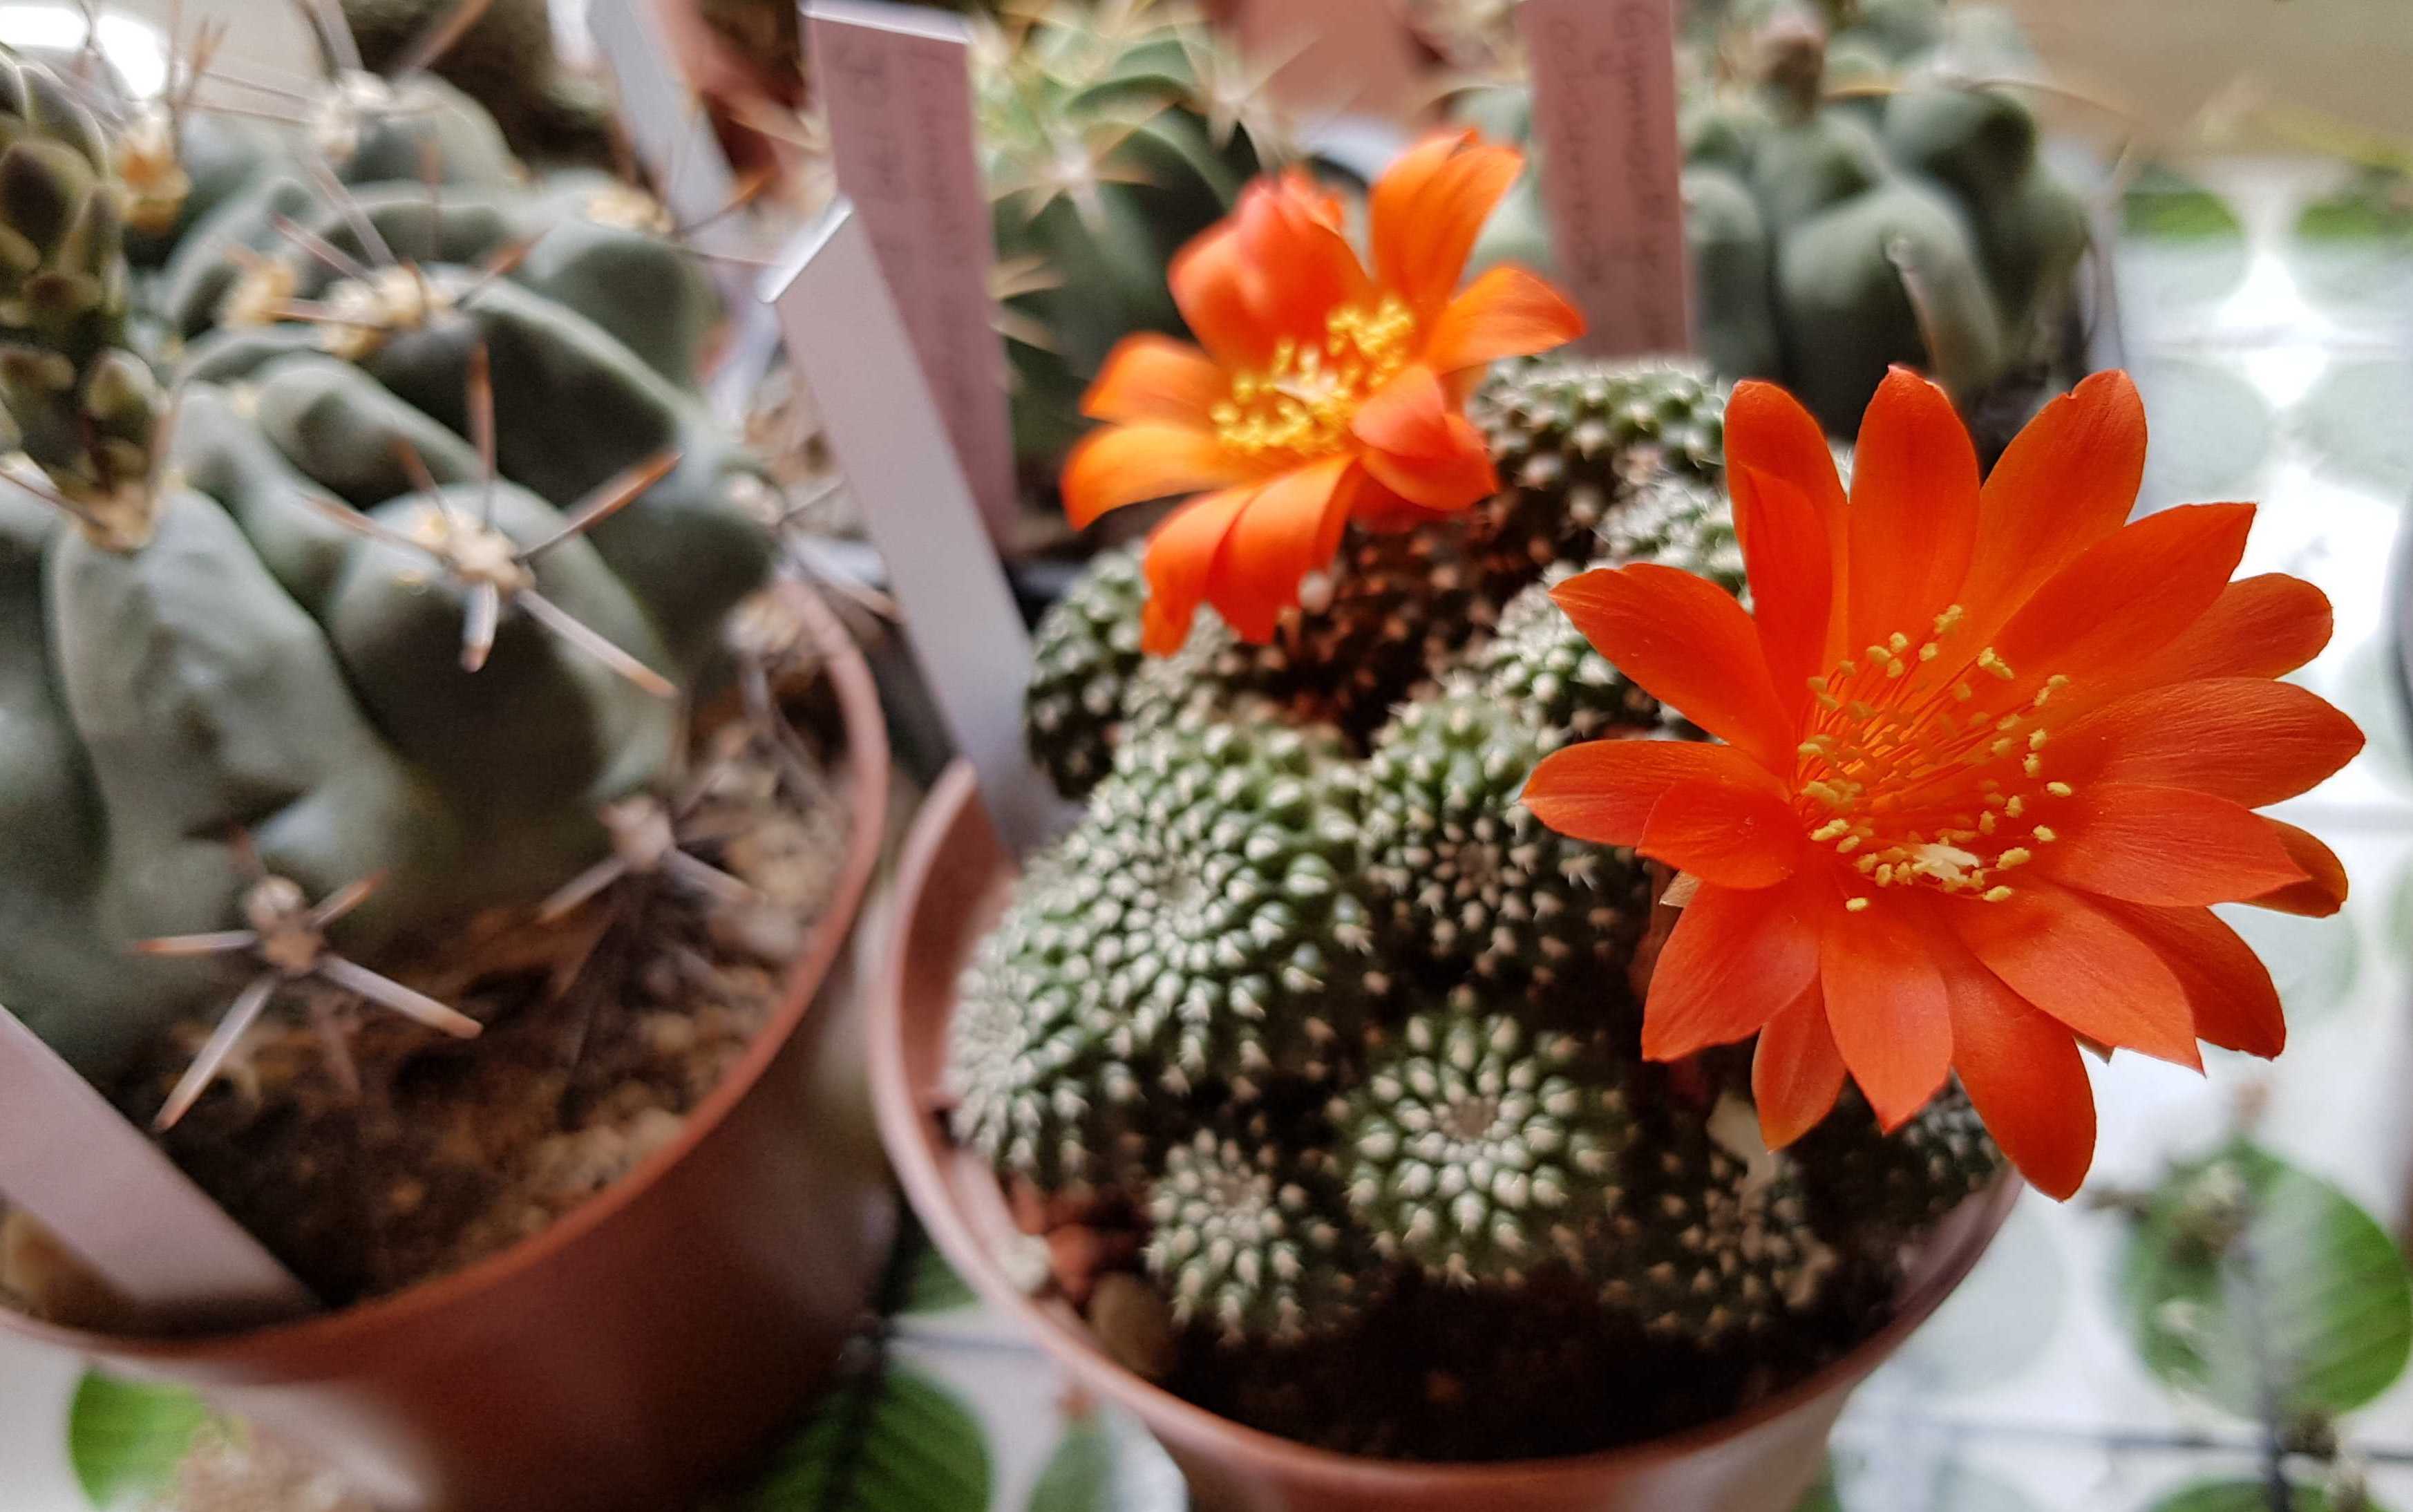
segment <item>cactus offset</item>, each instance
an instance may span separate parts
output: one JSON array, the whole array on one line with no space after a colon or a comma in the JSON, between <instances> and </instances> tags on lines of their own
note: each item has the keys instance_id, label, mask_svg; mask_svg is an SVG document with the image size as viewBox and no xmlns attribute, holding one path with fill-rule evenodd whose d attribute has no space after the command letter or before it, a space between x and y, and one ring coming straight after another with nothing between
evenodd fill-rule
<instances>
[{"instance_id":1,"label":"cactus offset","mask_svg":"<svg viewBox=\"0 0 2413 1512\"><path fill-rule=\"evenodd\" d=\"M1313 1332L1330 1333L1352 1322L1363 1301L1356 1252L1360 1247L1315 1156L1292 1157L1260 1134L1239 1140L1205 1130L1167 1151L1146 1205L1154 1230L1144 1252L1145 1264L1170 1296L1176 1324L1209 1326L1226 1342L1294 1342Z\"/></svg>"},{"instance_id":2,"label":"cactus offset","mask_svg":"<svg viewBox=\"0 0 2413 1512\"><path fill-rule=\"evenodd\" d=\"M245 185L213 183L211 204L170 222L159 289L169 329L186 338L171 440L144 468L108 433L109 461L36 452L48 481L0 497L0 597L14 608L0 664L0 807L22 839L0 863L0 997L87 1074L105 1080L166 1023L224 1002L256 976L230 963L245 899L321 897L326 944L368 970L415 957L481 911L535 907L613 852L610 807L650 791L685 740L670 693L718 654L729 611L765 578L771 556L755 466L715 427L690 380L703 326L693 304L632 316L621 307L633 269L654 268L665 291L698 277L682 252L624 229L570 226L570 188L519 205L506 188L515 171L487 118L439 84L417 78L393 87L349 79L327 94L310 126L255 140ZM44 331L38 355L81 364L78 403L134 393L160 413L150 366L121 347L127 264L117 243L61 234L52 192L0 202L0 230L93 272L96 319ZM9 61L25 121L8 160L90 177L93 202L115 202L111 141L62 113L37 68ZM42 396L9 388L7 409L33 451L53 421ZM298 950L272 962L289 976L321 959ZM260 941L310 938L252 920ZM86 137L73 149L41 150L63 131ZM544 215L566 223L531 248Z\"/></svg>"}]
</instances>

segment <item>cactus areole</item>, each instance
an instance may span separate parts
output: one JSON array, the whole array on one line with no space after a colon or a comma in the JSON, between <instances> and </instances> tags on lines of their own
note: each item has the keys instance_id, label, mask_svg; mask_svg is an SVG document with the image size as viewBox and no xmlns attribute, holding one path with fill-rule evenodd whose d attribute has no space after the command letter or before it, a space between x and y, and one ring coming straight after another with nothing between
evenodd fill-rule
<instances>
[{"instance_id":1,"label":"cactus areole","mask_svg":"<svg viewBox=\"0 0 2413 1512\"><path fill-rule=\"evenodd\" d=\"M2100 374L2044 408L1988 478L1944 387L1899 367L1875 387L1856 462L1831 454L1820 411L1761 381L1729 390L1694 367L1519 357L1558 308L1534 275L1497 270L1473 289L1517 287L1521 319L1411 427L1382 415L1407 378L1367 360L1340 315L1321 346L1285 334L1415 267L1427 312L1449 298L1465 244L1516 175L1514 156L1446 138L1413 150L1372 191L1378 272L1364 274L1300 181L1248 190L1236 215L1175 259L1174 287L1214 359L1146 336L1117 349L1088 404L1104 427L1067 465L1068 511L1187 495L1140 554L1107 554L1041 624L1028 731L1032 752L1087 817L1025 869L957 988L945 1087L952 1135L995 1168L1015 1216L1057 1261L1040 1287L1084 1306L1110 1356L1224 1418L1348 1454L1449 1460L1569 1456L1702 1426L1786 1390L1879 1333L1938 1226L2013 1166L2056 1197L2078 1187L2093 1144L2080 1037L2192 1061L2195 1038L2269 1055L2282 1039L2269 978L2203 905L2241 899L2313 913L2335 909L2344 879L2319 841L2248 810L2333 771L2361 743L2350 723L2308 692L2270 683L2326 639L2326 606L2293 579L2228 583L2251 507L2172 511L2121 531L2141 469L2143 414L2124 374ZM1813 111L1821 53L1807 33L1772 67ZM1429 211L1429 245L1384 239L1407 201ZM1230 380L1231 351L1261 335L1271 376ZM1281 470L1250 470L1279 420ZM2240 734L2281 720L2285 755ZM2126 1009L2089 986L2115 977L2135 994Z\"/></svg>"}]
</instances>

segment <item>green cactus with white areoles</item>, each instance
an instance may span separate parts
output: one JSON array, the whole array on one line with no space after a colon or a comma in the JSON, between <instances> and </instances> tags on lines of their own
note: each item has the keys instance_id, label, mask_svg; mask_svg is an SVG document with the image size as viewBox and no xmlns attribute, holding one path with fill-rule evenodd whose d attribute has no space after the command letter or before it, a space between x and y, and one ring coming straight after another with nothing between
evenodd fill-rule
<instances>
[{"instance_id":1,"label":"green cactus with white areoles","mask_svg":"<svg viewBox=\"0 0 2413 1512\"><path fill-rule=\"evenodd\" d=\"M1579 570L1571 564L1560 564L1510 600L1497 631L1482 651L1477 663L1485 697L1523 712L1540 728L1567 740L1588 740L1608 730L1649 730L1657 726L1663 713L1657 701L1629 679L1592 647L1549 594Z\"/></svg>"},{"instance_id":2,"label":"green cactus with white areoles","mask_svg":"<svg viewBox=\"0 0 2413 1512\"><path fill-rule=\"evenodd\" d=\"M1648 879L1631 852L1576 840L1546 827L1520 801L1525 780L1558 739L1519 710L1462 685L1437 697L1406 704L1376 740L1362 775L1364 873L1390 949L1488 979L1552 985L1619 960L1641 932L1648 905Z\"/></svg>"},{"instance_id":3,"label":"green cactus with white areoles","mask_svg":"<svg viewBox=\"0 0 2413 1512\"><path fill-rule=\"evenodd\" d=\"M1357 838L1346 793L1328 778L1334 749L1309 732L1217 722L1199 730L1163 730L1133 742L1118 754L1115 773L1090 794L1088 817L1027 880L1014 905L1011 926L1048 941L1064 971L1088 974L1112 1056L1176 1092L1211 1085L1251 1098L1274 1076L1325 1079L1360 1018L1370 932L1363 904L1352 892Z\"/></svg>"},{"instance_id":4,"label":"green cactus with white areoles","mask_svg":"<svg viewBox=\"0 0 2413 1512\"><path fill-rule=\"evenodd\" d=\"M1503 491L1476 510L1471 531L1481 578L1511 595L1556 561L1588 562L1601 553L1601 536L1645 486L1668 476L1712 485L1723 476L1725 388L1695 364L1657 362L1610 363L1573 357L1503 364L1470 401L1469 418L1488 437Z\"/></svg>"},{"instance_id":5,"label":"green cactus with white areoles","mask_svg":"<svg viewBox=\"0 0 2413 1512\"><path fill-rule=\"evenodd\" d=\"M667 323L648 354L615 334L622 278L539 273L539 247L510 267L414 259L422 245L402 232L311 251L244 190L191 223L169 256L166 280L215 259L233 283L264 259L292 254L293 289L258 302L259 324L213 329L219 304L207 301L185 357L167 455L130 498L139 530L92 516L55 470L48 493L0 485L0 811L14 839L0 862L0 998L81 1069L105 1082L169 1022L225 1004L257 964L200 951L254 912L297 951L331 945L371 969L433 955L474 913L536 906L611 850L602 807L649 790L683 734L671 693L704 675L719 655L728 612L764 579L772 556L758 468L712 422ZM376 101L332 98L313 144L283 138L255 172L303 190L284 215L351 232L301 168L315 150L338 154L363 178L359 198L424 202L422 144L459 144L497 189L511 170L482 114L417 81ZM42 241L50 199L0 200L0 240ZM447 197L437 252L459 257L454 216L497 215L466 188ZM314 923L281 903L299 894L348 905ZM277 251L230 254L238 224L274 241ZM8 415L29 436L45 418L10 391ZM104 284L126 277L113 248ZM354 324L315 318L341 305Z\"/></svg>"},{"instance_id":6,"label":"green cactus with white areoles","mask_svg":"<svg viewBox=\"0 0 2413 1512\"><path fill-rule=\"evenodd\" d=\"M1616 1069L1565 1033L1532 1030L1515 1015L1443 1010L1416 1013L1379 1048L1361 1084L1333 1105L1340 1175L1352 1210L1384 1255L1402 1258L1451 1284L1517 1283L1538 1265L1579 1266L1585 1237L1622 1209L1623 1165L1635 1131Z\"/></svg>"},{"instance_id":7,"label":"green cactus with white areoles","mask_svg":"<svg viewBox=\"0 0 2413 1512\"><path fill-rule=\"evenodd\" d=\"M1118 339L1141 331L1187 334L1166 283L1174 254L1230 211L1244 185L1271 159L1268 131L1234 53L1203 22L1154 0L1100 0L1093 6L1058 7L980 35L975 70L978 137L991 195L1015 384L1014 421L1018 451L1037 469L1050 472L1080 431L1079 398Z\"/></svg>"},{"instance_id":8,"label":"green cactus with white areoles","mask_svg":"<svg viewBox=\"0 0 2413 1512\"><path fill-rule=\"evenodd\" d=\"M125 190L112 174L114 148L96 115L52 71L0 49L0 411L6 411L1 438L30 455L53 497L98 537L132 546L149 538L158 439L169 404L148 363L129 348L130 281L124 253Z\"/></svg>"},{"instance_id":9,"label":"green cactus with white areoles","mask_svg":"<svg viewBox=\"0 0 2413 1512\"><path fill-rule=\"evenodd\" d=\"M1147 1269L1164 1286L1177 1325L1209 1327L1226 1342L1288 1343L1347 1327L1363 1303L1362 1240L1351 1228L1319 1155L1293 1155L1258 1133L1233 1138L1204 1129L1168 1150L1143 1206L1153 1229L1142 1253Z\"/></svg>"},{"instance_id":10,"label":"green cactus with white areoles","mask_svg":"<svg viewBox=\"0 0 2413 1512\"><path fill-rule=\"evenodd\" d=\"M1145 1088L1138 1075L1107 1047L1112 1023L1099 1008L1093 979L1069 952L1077 942L1031 910L1016 909L986 941L963 977L946 1075L955 1133L999 1165L1052 1191L1114 1188L1145 1160Z\"/></svg>"},{"instance_id":11,"label":"green cactus with white areoles","mask_svg":"<svg viewBox=\"0 0 2413 1512\"><path fill-rule=\"evenodd\" d=\"M1128 689L1146 660L1141 649L1141 615L1147 590L1136 551L1118 549L1100 553L1073 587L1043 615L1033 635L1031 677L1024 703L1024 733L1029 755L1066 797L1082 796L1108 772L1125 718Z\"/></svg>"},{"instance_id":12,"label":"green cactus with white areoles","mask_svg":"<svg viewBox=\"0 0 2413 1512\"><path fill-rule=\"evenodd\" d=\"M1881 1130L1862 1096L1848 1090L1837 1108L1800 1140L1794 1150L1823 1220L1842 1238L1870 1226L1896 1235L1917 1232L1994 1181L2005 1169L2005 1158L1959 1086L1948 1086L1904 1124L1888 1134Z\"/></svg>"},{"instance_id":13,"label":"green cactus with white areoles","mask_svg":"<svg viewBox=\"0 0 2413 1512\"><path fill-rule=\"evenodd\" d=\"M1783 1328L1789 1316L1815 1304L1837 1258L1811 1227L1811 1207L1791 1157L1761 1151L1749 1161L1724 1147L1706 1127L1680 1122L1673 1135L1637 1172L1634 1198L1625 1213L1595 1234L1591 1262L1606 1308L1631 1318L1651 1334L1718 1350Z\"/></svg>"}]
</instances>

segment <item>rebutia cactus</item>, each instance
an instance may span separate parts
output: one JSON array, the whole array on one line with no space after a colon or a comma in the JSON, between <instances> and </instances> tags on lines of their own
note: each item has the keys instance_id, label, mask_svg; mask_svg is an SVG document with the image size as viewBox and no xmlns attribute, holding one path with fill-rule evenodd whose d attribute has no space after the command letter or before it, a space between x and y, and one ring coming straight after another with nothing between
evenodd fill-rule
<instances>
[{"instance_id":1,"label":"rebutia cactus","mask_svg":"<svg viewBox=\"0 0 2413 1512\"><path fill-rule=\"evenodd\" d=\"M1080 430L1078 399L1118 339L1144 329L1181 334L1186 330L1167 290L1167 268L1176 251L1230 211L1240 189L1273 156L1269 131L1236 59L1205 23L1156 0L1100 0L1093 6L1057 7L985 36L977 74L978 122L1006 297L1018 449L1037 467L1051 468Z\"/></svg>"},{"instance_id":2,"label":"rebutia cactus","mask_svg":"<svg viewBox=\"0 0 2413 1512\"><path fill-rule=\"evenodd\" d=\"M1070 790L1103 764L1079 826L1035 860L966 977L950 1050L955 1129L1008 1177L1091 1224L1138 1223L1140 1262L1192 1348L1168 1383L1245 1420L1325 1443L1430 1451L1421 1401L1298 1387L1336 1360L1503 1398L1482 1421L1508 1426L1453 1453L1565 1452L1615 1427L1526 1406L1528 1382L1465 1378L1506 1359L1546 1360L1548 1381L1668 1380L1673 1400L1726 1411L1747 1379L1817 1363L1891 1290L1902 1244L1995 1176L1998 1155L1950 1097L1891 1140L1848 1104L1792 1150L1768 1152L1725 1055L1673 1072L1642 1061L1633 978L1652 905L1651 882L1631 852L1579 843L1543 826L1519 801L1533 763L1568 740L1693 737L1586 645L1547 594L1577 566L1664 562L1743 588L1731 511L1721 490L1724 391L1693 369L1556 361L1497 371L1475 406L1507 489L1463 515L1388 535L1358 530L1268 645L1251 645L1207 615L1175 656L1137 653L1142 583L1128 553L1103 558L1043 625L1029 739Z\"/></svg>"},{"instance_id":3,"label":"rebutia cactus","mask_svg":"<svg viewBox=\"0 0 2413 1512\"><path fill-rule=\"evenodd\" d=\"M1044 616L1037 634L1038 676L1025 712L1029 746L1066 796L1087 793L1122 733L1234 712L1266 700L1309 721L1329 721L1361 743L1387 721L1396 704L1488 644L1506 604L1556 563L1588 564L1603 555L1739 571L1729 513L1712 486L1723 445L1724 391L1695 368L1659 363L1621 365L1548 362L1503 365L1480 391L1470 411L1490 440L1506 489L1472 510L1390 533L1351 526L1332 571L1311 584L1301 607L1284 615L1271 645L1249 645L1204 609L1187 645L1170 659L1141 658L1136 621L1145 588L1131 553L1103 554L1077 586Z\"/></svg>"},{"instance_id":4,"label":"rebutia cactus","mask_svg":"<svg viewBox=\"0 0 2413 1512\"><path fill-rule=\"evenodd\" d=\"M1799 395L1835 435L1850 436L1889 364L1904 363L1934 375L1999 447L2046 393L2071 377L2080 263L2091 242L2085 202L2039 161L2036 117L2017 95L1976 77L2000 25L1979 10L1947 16L1936 0L1878 5L1762 4L1734 7L1713 78L1694 90L1683 113L1684 194L1699 348L1722 376L1772 378ZM1540 191L1528 182L1495 217L1477 258L1547 264ZM1521 94L1487 88L1467 108L1480 118L1527 128Z\"/></svg>"},{"instance_id":5,"label":"rebutia cactus","mask_svg":"<svg viewBox=\"0 0 2413 1512\"><path fill-rule=\"evenodd\" d=\"M532 216L502 192L515 171L485 117L434 82L334 85L309 129L255 139L249 176L196 216L180 204L169 226L158 323L183 349L172 403L126 342L128 278L113 207L126 196L101 121L37 68L8 60L0 244L34 249L6 349L7 409L38 471L0 491L0 595L11 607L0 689L0 803L14 838L0 865L0 998L85 1073L104 1081L162 1025L244 992L229 1026L259 1010L278 981L313 973L436 1022L437 1006L354 963L406 963L481 910L534 907L614 851L606 807L646 793L684 739L674 693L713 663L732 607L764 580L772 555L754 466L714 427L688 379L703 325L694 309L627 311L629 268L651 268L661 290L695 278L679 251L628 230L570 227L531 250Z\"/></svg>"}]
</instances>

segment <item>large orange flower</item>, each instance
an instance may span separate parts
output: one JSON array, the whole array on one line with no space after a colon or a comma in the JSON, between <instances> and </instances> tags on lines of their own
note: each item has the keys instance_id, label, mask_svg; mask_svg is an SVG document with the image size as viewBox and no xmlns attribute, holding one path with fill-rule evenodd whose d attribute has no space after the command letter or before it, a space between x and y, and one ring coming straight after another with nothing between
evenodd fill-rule
<instances>
[{"instance_id":1,"label":"large orange flower","mask_svg":"<svg viewBox=\"0 0 2413 1512\"><path fill-rule=\"evenodd\" d=\"M1724 743L1601 741L1556 752L1532 774L1525 798L1555 828L1600 843L1631 846L1698 879L1653 975L1645 1015L1644 1052L1666 1060L1757 1034L1754 1086L1768 1142L1786 1145L1829 1111L1848 1073L1888 1129L1910 1118L1955 1073L2000 1145L2038 1188L2066 1197L2091 1164L2095 1117L2079 1041L2199 1066L2198 1040L2268 1058L2286 1031L2269 972L2207 906L2234 899L2311 915L2334 912L2346 892L2338 859L2310 834L2251 811L2310 788L2361 749L2357 727L2313 692L2273 680L2315 656L2332 630L2329 602L2312 585L2280 574L2232 582L2254 511L2243 503L2178 507L2126 525L2146 449L2143 409L2125 374L2100 373L2046 408L1982 483L1968 436L1939 388L1897 369L1866 411L1848 501L1816 422L1769 384L1740 384L1726 413L1729 479L1755 609L1693 575L1647 564L1587 573L1562 585L1557 599L1604 656Z\"/></svg>"},{"instance_id":2,"label":"large orange flower","mask_svg":"<svg viewBox=\"0 0 2413 1512\"><path fill-rule=\"evenodd\" d=\"M1464 395L1488 363L1556 347L1582 333L1581 317L1547 284L1521 269L1499 268L1457 289L1476 234L1522 169L1521 155L1463 134L1432 136L1403 156L1371 191L1371 274L1347 242L1340 201L1295 171L1251 185L1234 214L1185 247L1171 266L1171 290L1203 348L1156 334L1129 337L1114 350L1084 403L1085 413L1116 423L1086 438L1069 459L1062 482L1067 512L1076 528L1124 504L1204 490L1158 528L1147 547L1145 646L1158 655L1178 648L1203 599L1248 640L1266 642L1306 575L1330 559L1352 515L1382 526L1467 508L1498 487L1485 440L1460 412Z\"/></svg>"}]
</instances>

